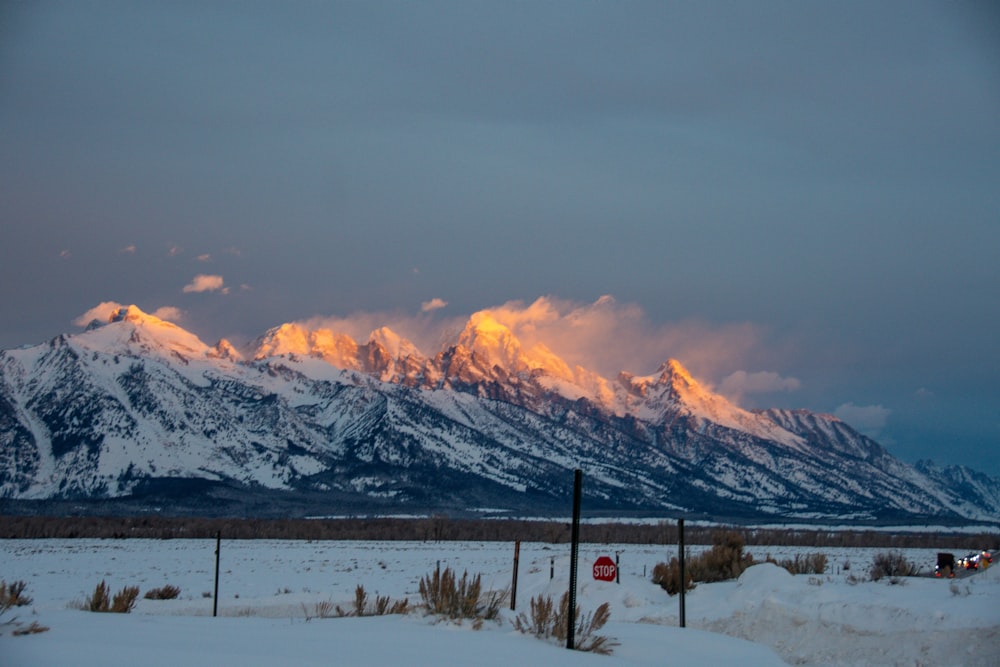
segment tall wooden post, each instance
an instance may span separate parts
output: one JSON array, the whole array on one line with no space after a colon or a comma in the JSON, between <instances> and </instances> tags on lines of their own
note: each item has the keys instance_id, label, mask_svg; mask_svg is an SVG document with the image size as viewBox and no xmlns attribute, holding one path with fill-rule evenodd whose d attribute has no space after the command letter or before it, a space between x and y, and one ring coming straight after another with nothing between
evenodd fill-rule
<instances>
[{"instance_id":1,"label":"tall wooden post","mask_svg":"<svg viewBox=\"0 0 1000 667\"><path fill-rule=\"evenodd\" d=\"M576 469L574 476L573 517L572 527L569 596L567 627L567 649L575 649L575 632L576 596L578 565L578 556L580 532L580 522L582 487L582 473L581 469Z\"/></svg>"},{"instance_id":2,"label":"tall wooden post","mask_svg":"<svg viewBox=\"0 0 1000 667\"><path fill-rule=\"evenodd\" d=\"M679 541L679 559L680 581L679 606L680 627L686 627L685 608L686 579L685 564L684 519L679 519L678 523Z\"/></svg>"},{"instance_id":3,"label":"tall wooden post","mask_svg":"<svg viewBox=\"0 0 1000 667\"><path fill-rule=\"evenodd\" d=\"M213 602L213 617L217 617L218 607L219 583L220 555L221 545L221 531L217 531L217 541L215 553L215 576Z\"/></svg>"},{"instance_id":4,"label":"tall wooden post","mask_svg":"<svg viewBox=\"0 0 1000 667\"><path fill-rule=\"evenodd\" d=\"M517 586L518 578L519 553L520 547L520 540L516 540L515 545L513 570L511 596L511 610L514 611L516 607Z\"/></svg>"}]
</instances>

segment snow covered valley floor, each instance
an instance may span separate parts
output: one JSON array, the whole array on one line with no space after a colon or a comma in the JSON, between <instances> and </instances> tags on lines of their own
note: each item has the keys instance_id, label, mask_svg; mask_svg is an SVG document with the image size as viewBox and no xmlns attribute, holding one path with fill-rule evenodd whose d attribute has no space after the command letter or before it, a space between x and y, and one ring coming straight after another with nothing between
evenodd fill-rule
<instances>
[{"instance_id":1,"label":"snow covered valley floor","mask_svg":"<svg viewBox=\"0 0 1000 667\"><path fill-rule=\"evenodd\" d=\"M807 549L788 547L747 547L757 561L820 552L828 556L828 571L822 575L792 575L770 563L753 566L736 581L700 585L686 596L686 628L678 628L679 603L649 581L653 566L676 554L676 547L581 544L577 605L585 615L607 601L612 609L609 623L598 632L618 642L610 656L581 653L516 632L513 621L517 612L528 612L531 596L546 595L557 600L568 587L570 545L521 543L516 613L507 604L499 622L486 622L480 630L413 611L406 615L355 618L317 618L316 610L326 603L350 609L359 583L369 594L420 602L419 581L438 566L482 575L483 588L501 590L511 585L514 553L513 543L445 542L322 542L261 540L221 541L218 618L212 618L216 544L214 540L49 540L0 540L0 579L26 582L31 605L11 609L0 618L0 637L0 666L9 667L148 665L234 667L293 665L606 665L679 665L738 664L742 667L773 665L1000 665L1000 565L957 580L911 577L897 583L865 581L874 554L884 549ZM104 579L113 593L125 586L139 586L140 598L131 614L98 614L75 609ZM620 553L621 583L594 581L590 566L599 556ZM908 549L903 554L926 572L934 571L935 550ZM182 589L177 600L146 600L142 593L169 584ZM34 623L50 628L42 633L14 637L13 629Z\"/></svg>"}]
</instances>

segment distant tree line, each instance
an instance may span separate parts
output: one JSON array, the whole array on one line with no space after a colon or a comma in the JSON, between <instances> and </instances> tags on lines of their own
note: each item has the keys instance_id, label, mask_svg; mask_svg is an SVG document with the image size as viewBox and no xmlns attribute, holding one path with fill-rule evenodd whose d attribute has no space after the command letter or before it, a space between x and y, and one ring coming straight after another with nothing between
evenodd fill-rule
<instances>
[{"instance_id":1,"label":"distant tree line","mask_svg":"<svg viewBox=\"0 0 1000 667\"><path fill-rule=\"evenodd\" d=\"M226 539L357 540L454 541L512 541L563 543L570 541L570 522L509 519L457 519L441 516L420 518L256 519L143 516L120 517L94 516L0 516L0 539L87 538L207 539L220 535ZM731 526L723 528L739 533L747 546L926 548L966 550L986 549L1000 550L1000 533L887 532L875 530L765 529ZM588 543L678 544L678 525L672 521L647 524L609 523L581 524L581 541ZM710 545L721 526L701 526L687 524L685 528L685 543L691 545Z\"/></svg>"}]
</instances>

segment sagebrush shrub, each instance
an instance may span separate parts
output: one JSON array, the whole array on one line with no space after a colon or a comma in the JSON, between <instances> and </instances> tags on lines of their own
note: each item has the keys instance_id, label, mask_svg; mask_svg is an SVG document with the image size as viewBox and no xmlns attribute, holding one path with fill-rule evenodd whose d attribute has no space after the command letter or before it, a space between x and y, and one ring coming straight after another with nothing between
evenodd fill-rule
<instances>
[{"instance_id":1,"label":"sagebrush shrub","mask_svg":"<svg viewBox=\"0 0 1000 667\"><path fill-rule=\"evenodd\" d=\"M768 557L767 561L775 564L785 569L793 575L804 574L822 574L826 571L827 563L827 559L826 554L816 553L805 555L798 554L790 559L775 560Z\"/></svg>"},{"instance_id":2,"label":"sagebrush shrub","mask_svg":"<svg viewBox=\"0 0 1000 667\"><path fill-rule=\"evenodd\" d=\"M109 590L106 583L103 579L96 587L89 601L88 610L92 612L107 612L110 608L110 603Z\"/></svg>"},{"instance_id":3,"label":"sagebrush shrub","mask_svg":"<svg viewBox=\"0 0 1000 667\"><path fill-rule=\"evenodd\" d=\"M135 606L139 593L139 588L135 586L129 586L122 589L113 596L110 611L113 613L129 613Z\"/></svg>"},{"instance_id":4,"label":"sagebrush shrub","mask_svg":"<svg viewBox=\"0 0 1000 667\"><path fill-rule=\"evenodd\" d=\"M680 592L681 588L680 579L680 567L678 557L673 557L669 563L659 563L653 567L652 578L653 583L661 586L670 596L675 595ZM694 584L690 568L685 568L685 578L686 590L690 590L694 588Z\"/></svg>"},{"instance_id":5,"label":"sagebrush shrub","mask_svg":"<svg viewBox=\"0 0 1000 667\"><path fill-rule=\"evenodd\" d=\"M532 597L530 603L530 618L522 612L515 617L514 626L518 631L542 639L554 638L561 642L565 642L569 632L569 595L567 591L562 597L557 608L550 596ZM593 614L586 614L581 617L581 610L576 607L574 617L574 646L576 650L605 654L611 654L612 648L618 644L605 636L594 634L610 619L610 606L606 601L596 609Z\"/></svg>"},{"instance_id":6,"label":"sagebrush shrub","mask_svg":"<svg viewBox=\"0 0 1000 667\"><path fill-rule=\"evenodd\" d=\"M110 589L103 579L96 587L90 598L81 604L81 608L93 612L108 613L129 613L134 607L140 590L137 586L124 587L111 598Z\"/></svg>"},{"instance_id":7,"label":"sagebrush shrub","mask_svg":"<svg viewBox=\"0 0 1000 667\"><path fill-rule=\"evenodd\" d=\"M462 619L472 619L477 622L476 627L481 626L482 621L496 619L502 606L508 595L507 591L490 591L486 596L482 596L481 574L470 579L465 571L459 580L449 566L443 572L439 565L434 572L422 578L419 583L419 591L424 605L430 613L446 617L453 620Z\"/></svg>"},{"instance_id":8,"label":"sagebrush shrub","mask_svg":"<svg viewBox=\"0 0 1000 667\"><path fill-rule=\"evenodd\" d=\"M744 539L738 532L733 531L715 532L711 549L695 557L685 557L685 591L694 588L694 582L714 582L737 578L747 568L754 564L753 556L744 552ZM653 570L653 582L659 585L672 595L680 592L680 570L678 558L674 557L669 563L658 563Z\"/></svg>"},{"instance_id":9,"label":"sagebrush shrub","mask_svg":"<svg viewBox=\"0 0 1000 667\"><path fill-rule=\"evenodd\" d=\"M884 577L888 577L892 580L902 577L914 576L918 573L919 567L908 561L900 551L888 551L875 554L869 574L872 581L879 581Z\"/></svg>"}]
</instances>

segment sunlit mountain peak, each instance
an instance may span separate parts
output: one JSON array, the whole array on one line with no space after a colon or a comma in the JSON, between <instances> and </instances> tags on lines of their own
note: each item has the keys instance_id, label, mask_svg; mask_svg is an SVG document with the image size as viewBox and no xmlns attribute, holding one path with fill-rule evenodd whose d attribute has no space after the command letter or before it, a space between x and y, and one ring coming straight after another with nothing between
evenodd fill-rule
<instances>
[{"instance_id":1,"label":"sunlit mountain peak","mask_svg":"<svg viewBox=\"0 0 1000 667\"><path fill-rule=\"evenodd\" d=\"M283 354L309 354L309 332L303 326L293 323L286 323L270 329L258 339L254 359L260 359Z\"/></svg>"},{"instance_id":2,"label":"sunlit mountain peak","mask_svg":"<svg viewBox=\"0 0 1000 667\"><path fill-rule=\"evenodd\" d=\"M328 329L311 330L299 324L293 323L285 323L268 331L258 340L254 356L257 360L288 354L318 357L339 368L358 368L357 358L358 347L356 342L346 334L336 333Z\"/></svg>"},{"instance_id":3,"label":"sunlit mountain peak","mask_svg":"<svg viewBox=\"0 0 1000 667\"><path fill-rule=\"evenodd\" d=\"M457 343L465 347L477 357L480 364L488 366L498 366L512 373L539 371L568 382L575 382L575 374L567 363L541 342L526 349L510 328L501 323L488 311L481 311L471 316Z\"/></svg>"},{"instance_id":4,"label":"sunlit mountain peak","mask_svg":"<svg viewBox=\"0 0 1000 667\"><path fill-rule=\"evenodd\" d=\"M186 359L204 357L208 354L209 347L195 335L172 323L145 312L134 305L115 307L108 316L106 324L90 327L76 339L86 348L104 349L111 347L125 351L132 350L145 352L156 350L172 353Z\"/></svg>"},{"instance_id":5,"label":"sunlit mountain peak","mask_svg":"<svg viewBox=\"0 0 1000 667\"><path fill-rule=\"evenodd\" d=\"M422 357L420 350L410 341L400 336L387 327L383 326L371 332L369 339L369 343L376 342L384 348L394 359L401 359L409 357Z\"/></svg>"},{"instance_id":6,"label":"sunlit mountain peak","mask_svg":"<svg viewBox=\"0 0 1000 667\"><path fill-rule=\"evenodd\" d=\"M209 350L208 355L214 358L227 359L231 361L238 362L243 361L243 356L229 340L222 337L214 347Z\"/></svg>"},{"instance_id":7,"label":"sunlit mountain peak","mask_svg":"<svg viewBox=\"0 0 1000 667\"><path fill-rule=\"evenodd\" d=\"M513 367L521 352L521 344L509 328L498 322L489 311L480 311L471 316L465 328L459 337L458 344L473 352L482 354L505 367Z\"/></svg>"}]
</instances>

